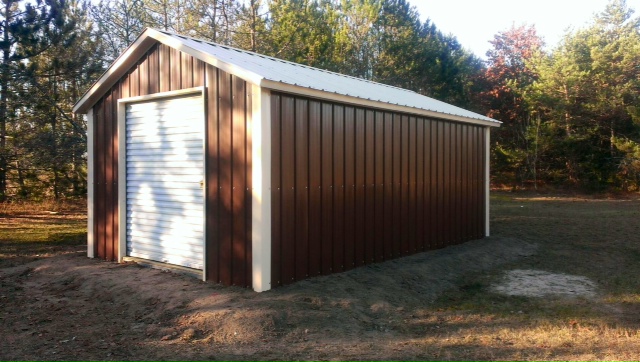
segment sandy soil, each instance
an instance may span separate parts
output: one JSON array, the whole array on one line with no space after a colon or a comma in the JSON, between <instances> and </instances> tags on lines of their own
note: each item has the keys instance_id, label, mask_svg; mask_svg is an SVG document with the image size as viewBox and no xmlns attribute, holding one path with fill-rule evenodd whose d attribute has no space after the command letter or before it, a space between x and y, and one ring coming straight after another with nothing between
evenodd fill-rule
<instances>
[{"instance_id":1,"label":"sandy soil","mask_svg":"<svg viewBox=\"0 0 640 362\"><path fill-rule=\"evenodd\" d=\"M451 288L463 276L488 270L529 257L536 252L537 245L510 238L493 237L487 239L357 269L342 274L315 278L260 294L240 288L227 288L199 281L192 277L126 264L120 265L86 258L83 251L71 252L0 269L0 359L82 360L251 359L275 360L308 359L383 359L408 360L433 358L414 339L443 338L448 332L440 330L441 320L428 308L440 293Z\"/></svg>"},{"instance_id":2,"label":"sandy soil","mask_svg":"<svg viewBox=\"0 0 640 362\"><path fill-rule=\"evenodd\" d=\"M569 275L561 273L554 273L538 270L526 270L516 269L507 271L503 280L491 287L494 291L505 295L516 296L534 297L541 298L547 296L586 297L594 297L596 294L596 286L594 282L583 276Z\"/></svg>"}]
</instances>

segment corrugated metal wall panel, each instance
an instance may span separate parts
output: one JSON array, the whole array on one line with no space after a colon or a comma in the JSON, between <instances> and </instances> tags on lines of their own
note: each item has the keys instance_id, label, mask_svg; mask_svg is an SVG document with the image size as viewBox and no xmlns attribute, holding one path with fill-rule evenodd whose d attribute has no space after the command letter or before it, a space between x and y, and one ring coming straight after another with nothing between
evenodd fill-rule
<instances>
[{"instance_id":1,"label":"corrugated metal wall panel","mask_svg":"<svg viewBox=\"0 0 640 362\"><path fill-rule=\"evenodd\" d=\"M272 153L281 157L272 157L271 187L272 193L272 265L281 265L282 257L282 215L281 208L283 203L282 174L282 147L283 143L281 138L282 132L281 124L282 120L281 111L281 96L277 94L272 94L271 99L272 123L271 127L272 133ZM272 268L271 276L272 280L272 285L278 285L282 283L281 267L276 268Z\"/></svg>"},{"instance_id":2,"label":"corrugated metal wall panel","mask_svg":"<svg viewBox=\"0 0 640 362\"><path fill-rule=\"evenodd\" d=\"M333 108L331 104L321 103L321 126L320 130L321 144L321 176L322 220L320 227L321 231L322 254L321 273L328 274L333 271L334 247L334 225L333 221L334 213L334 170L333 155L334 151L333 122ZM277 170L277 156L272 156L272 167ZM275 238L275 233L272 242L274 246L278 241ZM274 136L273 140L274 142L278 139ZM279 116L275 112L274 117ZM274 208L277 207L274 202ZM280 265L275 263L271 265Z\"/></svg>"},{"instance_id":3,"label":"corrugated metal wall panel","mask_svg":"<svg viewBox=\"0 0 640 362\"><path fill-rule=\"evenodd\" d=\"M363 206L365 210L365 216L363 225L364 233L364 243L365 253L363 261L364 265L375 261L376 238L375 235L375 203L376 197L375 164L375 112L371 110L367 110L365 116L365 178L363 185L365 192L365 202Z\"/></svg>"},{"instance_id":4,"label":"corrugated metal wall panel","mask_svg":"<svg viewBox=\"0 0 640 362\"><path fill-rule=\"evenodd\" d=\"M294 147L294 164L293 162L294 187L295 223L294 227L295 231L293 235L295 254L295 260L305 261L309 260L309 148L309 131L308 102L303 100L298 99L295 102L293 141ZM294 276L297 281L308 277L308 269L309 263L305 262L296 262Z\"/></svg>"},{"instance_id":5,"label":"corrugated metal wall panel","mask_svg":"<svg viewBox=\"0 0 640 362\"><path fill-rule=\"evenodd\" d=\"M345 226L345 179L344 175L345 155L345 142L344 107L341 105L333 105L333 132L331 136L333 137L333 176L334 174L333 184L330 186L333 190L333 223L334 227L333 236L333 272L339 272L344 270ZM281 112L286 112L284 108ZM272 157L276 157L272 152Z\"/></svg>"},{"instance_id":6,"label":"corrugated metal wall panel","mask_svg":"<svg viewBox=\"0 0 640 362\"><path fill-rule=\"evenodd\" d=\"M308 274L312 276L321 274L321 266L324 258L323 253L323 207L324 209L321 187L323 179L322 174L322 132L321 103L317 101L309 101L309 108L309 190L309 205L317 205L317 207L310 207L308 216L310 220L317 220L317 222L310 222L308 226L309 237L308 246L309 259Z\"/></svg>"},{"instance_id":7,"label":"corrugated metal wall panel","mask_svg":"<svg viewBox=\"0 0 640 362\"><path fill-rule=\"evenodd\" d=\"M343 246L344 250L344 257L343 262L344 270L351 270L355 265L355 170L355 119L354 108L349 106L344 106L344 181L343 185L344 191L344 242Z\"/></svg>"},{"instance_id":8,"label":"corrugated metal wall panel","mask_svg":"<svg viewBox=\"0 0 640 362\"><path fill-rule=\"evenodd\" d=\"M278 93L272 93L272 189L272 286L286 284L312 275L339 272L360 265L445 246L481 237L476 227L483 224L483 196L482 166L485 155L482 146L484 131L481 127L344 105Z\"/></svg>"},{"instance_id":9,"label":"corrugated metal wall panel","mask_svg":"<svg viewBox=\"0 0 640 362\"><path fill-rule=\"evenodd\" d=\"M375 245L374 257L374 261L379 262L385 260L384 249L384 227L385 217L384 212L385 208L384 201L385 191L384 176L385 168L384 159L385 155L384 150L385 140L384 113L376 110L375 115L375 121L374 138L372 146L374 156L375 178L374 182L375 186L374 215L373 229L374 231L372 239L368 240Z\"/></svg>"},{"instance_id":10,"label":"corrugated metal wall panel","mask_svg":"<svg viewBox=\"0 0 640 362\"><path fill-rule=\"evenodd\" d=\"M116 260L118 255L117 180L117 99L144 95L159 91L171 91L207 85L206 166L208 171L206 200L207 216L207 279L226 284L251 286L251 232L249 219L251 215L250 189L251 147L248 129L250 103L245 82L236 78L233 88L230 75L165 45L157 45L152 47L124 77L94 107L95 137L95 209L96 255L107 260ZM232 137L237 138L235 143L231 142ZM234 186L237 192L233 198ZM236 164L232 167L235 156Z\"/></svg>"}]
</instances>

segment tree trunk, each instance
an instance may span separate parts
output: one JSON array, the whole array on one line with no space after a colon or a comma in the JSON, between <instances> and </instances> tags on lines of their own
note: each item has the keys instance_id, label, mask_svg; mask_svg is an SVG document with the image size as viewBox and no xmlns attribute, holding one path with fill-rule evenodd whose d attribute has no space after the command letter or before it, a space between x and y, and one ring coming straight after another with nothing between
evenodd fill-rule
<instances>
[{"instance_id":1,"label":"tree trunk","mask_svg":"<svg viewBox=\"0 0 640 362\"><path fill-rule=\"evenodd\" d=\"M9 29L6 25L6 23L10 17L11 0L5 3L4 15L3 38L4 46L2 50L2 62L0 72L0 202L4 202L7 197L6 193L7 189L7 170L6 147L7 106L8 104L8 94L10 50L9 39Z\"/></svg>"}]
</instances>

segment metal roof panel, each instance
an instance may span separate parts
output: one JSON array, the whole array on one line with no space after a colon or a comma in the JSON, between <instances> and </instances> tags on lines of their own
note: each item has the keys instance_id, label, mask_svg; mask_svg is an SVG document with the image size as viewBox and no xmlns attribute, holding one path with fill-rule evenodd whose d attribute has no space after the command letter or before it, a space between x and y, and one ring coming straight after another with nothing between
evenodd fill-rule
<instances>
[{"instance_id":1,"label":"metal roof panel","mask_svg":"<svg viewBox=\"0 0 640 362\"><path fill-rule=\"evenodd\" d=\"M223 62L235 65L259 76L263 79L276 82L367 100L419 109L439 113L492 122L499 124L500 122L482 115L420 94L412 91L375 82L295 63L259 54L164 31L157 31L168 36L179 39L187 46L210 55Z\"/></svg>"}]
</instances>

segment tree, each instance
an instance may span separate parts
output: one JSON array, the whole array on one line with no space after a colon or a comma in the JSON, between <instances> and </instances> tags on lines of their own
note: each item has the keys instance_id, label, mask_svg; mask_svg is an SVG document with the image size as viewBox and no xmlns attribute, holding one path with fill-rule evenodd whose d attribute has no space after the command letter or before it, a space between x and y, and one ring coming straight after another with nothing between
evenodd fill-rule
<instances>
[{"instance_id":1,"label":"tree","mask_svg":"<svg viewBox=\"0 0 640 362\"><path fill-rule=\"evenodd\" d=\"M90 14L97 27L97 32L104 43L106 50L105 66L114 61L137 37L142 31L149 20L144 7L142 0L100 0L97 4L90 6Z\"/></svg>"},{"instance_id":2,"label":"tree","mask_svg":"<svg viewBox=\"0 0 640 362\"><path fill-rule=\"evenodd\" d=\"M268 45L265 50L267 54L279 58L299 63L330 70L334 68L333 54L334 44L333 30L335 26L334 10L329 0L272 0L269 4L270 17L267 22L268 30L266 40Z\"/></svg>"},{"instance_id":3,"label":"tree","mask_svg":"<svg viewBox=\"0 0 640 362\"><path fill-rule=\"evenodd\" d=\"M528 97L533 109L539 112L545 124L544 129L553 136L553 152L549 158L549 168L556 170L555 180L567 180L572 184L590 188L619 187L627 189L638 187L637 146L640 139L637 105L640 100L640 47L639 22L623 0L614 0L608 4L604 11L596 16L590 27L567 35L561 44L552 54L533 63L540 77L533 85Z\"/></svg>"},{"instance_id":4,"label":"tree","mask_svg":"<svg viewBox=\"0 0 640 362\"><path fill-rule=\"evenodd\" d=\"M8 130L12 137L11 151L12 169L10 181L17 187L15 194L24 198L80 196L86 192L86 161L84 157L86 146L86 126L82 117L78 117L71 112L72 107L84 88L103 71L100 60L102 56L97 38L91 35L92 26L87 20L87 8L86 3L78 1L65 2L60 11L62 21L53 24L50 30L61 36L60 40L41 53L18 65L16 75L10 84L11 93L14 97L10 104L10 113L15 119Z\"/></svg>"},{"instance_id":5,"label":"tree","mask_svg":"<svg viewBox=\"0 0 640 362\"><path fill-rule=\"evenodd\" d=\"M473 95L481 91L479 87L485 68L483 62L471 53L465 50L453 35L445 35L428 19L420 26L420 38L418 67L416 76L418 88L414 89L418 92L461 107L481 111Z\"/></svg>"},{"instance_id":6,"label":"tree","mask_svg":"<svg viewBox=\"0 0 640 362\"><path fill-rule=\"evenodd\" d=\"M233 43L240 48L250 50L254 52L264 52L266 48L265 37L267 33L265 15L261 13L262 0L250 0L242 5L239 11L238 20L239 22L233 39Z\"/></svg>"},{"instance_id":7,"label":"tree","mask_svg":"<svg viewBox=\"0 0 640 362\"><path fill-rule=\"evenodd\" d=\"M491 42L493 48L487 52L488 60L488 66L485 73L486 90L480 94L480 100L488 116L503 122L503 126L494 133L493 141L495 146L493 156L495 169L504 175L512 174L512 181L523 182L531 175L536 173L536 166L537 154L538 144L531 144L530 128L536 126L535 118L530 112L525 96L528 89L539 77L538 72L529 65L533 59L541 54L542 40L538 35L534 26L523 25L518 27L513 26L506 31L498 33Z\"/></svg>"},{"instance_id":8,"label":"tree","mask_svg":"<svg viewBox=\"0 0 640 362\"><path fill-rule=\"evenodd\" d=\"M241 10L241 5L239 1L235 0L195 0L185 2L186 7L184 10L186 20L182 24L183 30L174 29L174 31L180 32L191 35L217 43L227 45L232 45L234 41L234 37L237 29ZM249 6L259 8L259 2L255 0L251 0Z\"/></svg>"},{"instance_id":9,"label":"tree","mask_svg":"<svg viewBox=\"0 0 640 362\"><path fill-rule=\"evenodd\" d=\"M335 35L335 46L333 61L335 65L335 70L341 73L365 79L372 79L374 66L378 54L377 49L379 38L379 33L377 27L381 14L381 2L377 0L356 0L352 1L342 0L334 16L337 25Z\"/></svg>"},{"instance_id":10,"label":"tree","mask_svg":"<svg viewBox=\"0 0 640 362\"><path fill-rule=\"evenodd\" d=\"M5 201L7 193L7 170L8 172L6 135L7 129L7 123L11 122L7 112L11 96L9 87L11 79L20 77L21 64L26 61L40 54L59 42L66 34L65 20L62 9L66 6L64 0L37 0L35 4L27 3L22 3L18 0L3 0L0 28L2 35L0 42L0 48L2 52L2 62L0 66L0 201Z\"/></svg>"}]
</instances>

